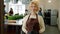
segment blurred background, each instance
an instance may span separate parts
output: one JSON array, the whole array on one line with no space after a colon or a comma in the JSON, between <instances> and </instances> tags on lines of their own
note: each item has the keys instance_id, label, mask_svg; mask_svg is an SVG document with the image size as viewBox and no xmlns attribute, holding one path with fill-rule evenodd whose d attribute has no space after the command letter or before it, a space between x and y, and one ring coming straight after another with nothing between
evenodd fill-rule
<instances>
[{"instance_id":1,"label":"blurred background","mask_svg":"<svg viewBox=\"0 0 60 34\"><path fill-rule=\"evenodd\" d=\"M28 7L29 3L33 0L4 0L4 16L5 14L4 19L5 23L4 24L4 30L5 34L20 34L21 32L21 30L23 18L24 17L30 13L28 10ZM42 13L42 17L43 17L46 29L44 33L42 34L60 34L60 0L36 0L39 1L39 7L43 10L41 11Z\"/></svg>"}]
</instances>

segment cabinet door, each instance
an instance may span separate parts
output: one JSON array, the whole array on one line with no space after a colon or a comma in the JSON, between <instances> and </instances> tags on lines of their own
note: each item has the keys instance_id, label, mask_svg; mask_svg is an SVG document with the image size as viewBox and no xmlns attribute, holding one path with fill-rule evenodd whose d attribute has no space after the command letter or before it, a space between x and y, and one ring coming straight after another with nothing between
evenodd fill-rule
<instances>
[{"instance_id":1,"label":"cabinet door","mask_svg":"<svg viewBox=\"0 0 60 34\"><path fill-rule=\"evenodd\" d=\"M51 25L56 25L57 23L57 17L55 16L51 16Z\"/></svg>"}]
</instances>

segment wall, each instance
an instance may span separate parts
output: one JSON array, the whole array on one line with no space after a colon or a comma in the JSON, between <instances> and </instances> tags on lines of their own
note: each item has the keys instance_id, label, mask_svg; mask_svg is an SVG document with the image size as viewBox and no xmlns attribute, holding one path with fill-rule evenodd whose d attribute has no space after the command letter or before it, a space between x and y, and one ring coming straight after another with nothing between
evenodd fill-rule
<instances>
[{"instance_id":1,"label":"wall","mask_svg":"<svg viewBox=\"0 0 60 34\"><path fill-rule=\"evenodd\" d=\"M58 26L60 31L60 7L59 9L59 21Z\"/></svg>"},{"instance_id":2,"label":"wall","mask_svg":"<svg viewBox=\"0 0 60 34\"><path fill-rule=\"evenodd\" d=\"M58 4L58 0L51 0L51 3L48 2L48 0L40 0L40 6L43 6L45 10L46 9L58 9L58 5L56 4Z\"/></svg>"},{"instance_id":3,"label":"wall","mask_svg":"<svg viewBox=\"0 0 60 34\"><path fill-rule=\"evenodd\" d=\"M57 0L51 0L51 3L47 2L49 1L47 0L44 2L46 3L45 6L46 9L57 9L58 4L57 6Z\"/></svg>"},{"instance_id":4,"label":"wall","mask_svg":"<svg viewBox=\"0 0 60 34\"><path fill-rule=\"evenodd\" d=\"M60 0L59 1L59 5L58 3L59 7L58 10L59 8L59 21L58 26L60 31Z\"/></svg>"}]
</instances>

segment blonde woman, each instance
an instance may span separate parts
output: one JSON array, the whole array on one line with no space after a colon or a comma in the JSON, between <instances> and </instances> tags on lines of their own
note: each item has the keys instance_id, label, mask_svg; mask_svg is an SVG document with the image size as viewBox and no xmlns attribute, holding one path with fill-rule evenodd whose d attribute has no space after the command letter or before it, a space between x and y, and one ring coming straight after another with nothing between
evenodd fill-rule
<instances>
[{"instance_id":1,"label":"blonde woman","mask_svg":"<svg viewBox=\"0 0 60 34\"><path fill-rule=\"evenodd\" d=\"M39 10L39 6L37 1L31 1L31 3L29 5L30 14L24 17L23 21L22 30L25 34L40 34L44 32L45 30L44 20L43 20L42 16L38 15L37 13Z\"/></svg>"}]
</instances>

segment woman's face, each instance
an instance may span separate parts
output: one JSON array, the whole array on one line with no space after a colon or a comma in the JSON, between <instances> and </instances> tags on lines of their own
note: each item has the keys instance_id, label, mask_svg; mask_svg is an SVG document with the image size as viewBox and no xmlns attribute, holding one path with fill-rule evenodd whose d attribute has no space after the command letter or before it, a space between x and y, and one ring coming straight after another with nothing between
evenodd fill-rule
<instances>
[{"instance_id":1,"label":"woman's face","mask_svg":"<svg viewBox=\"0 0 60 34\"><path fill-rule=\"evenodd\" d=\"M38 11L38 6L34 4L31 4L30 6L30 10L35 12Z\"/></svg>"}]
</instances>

